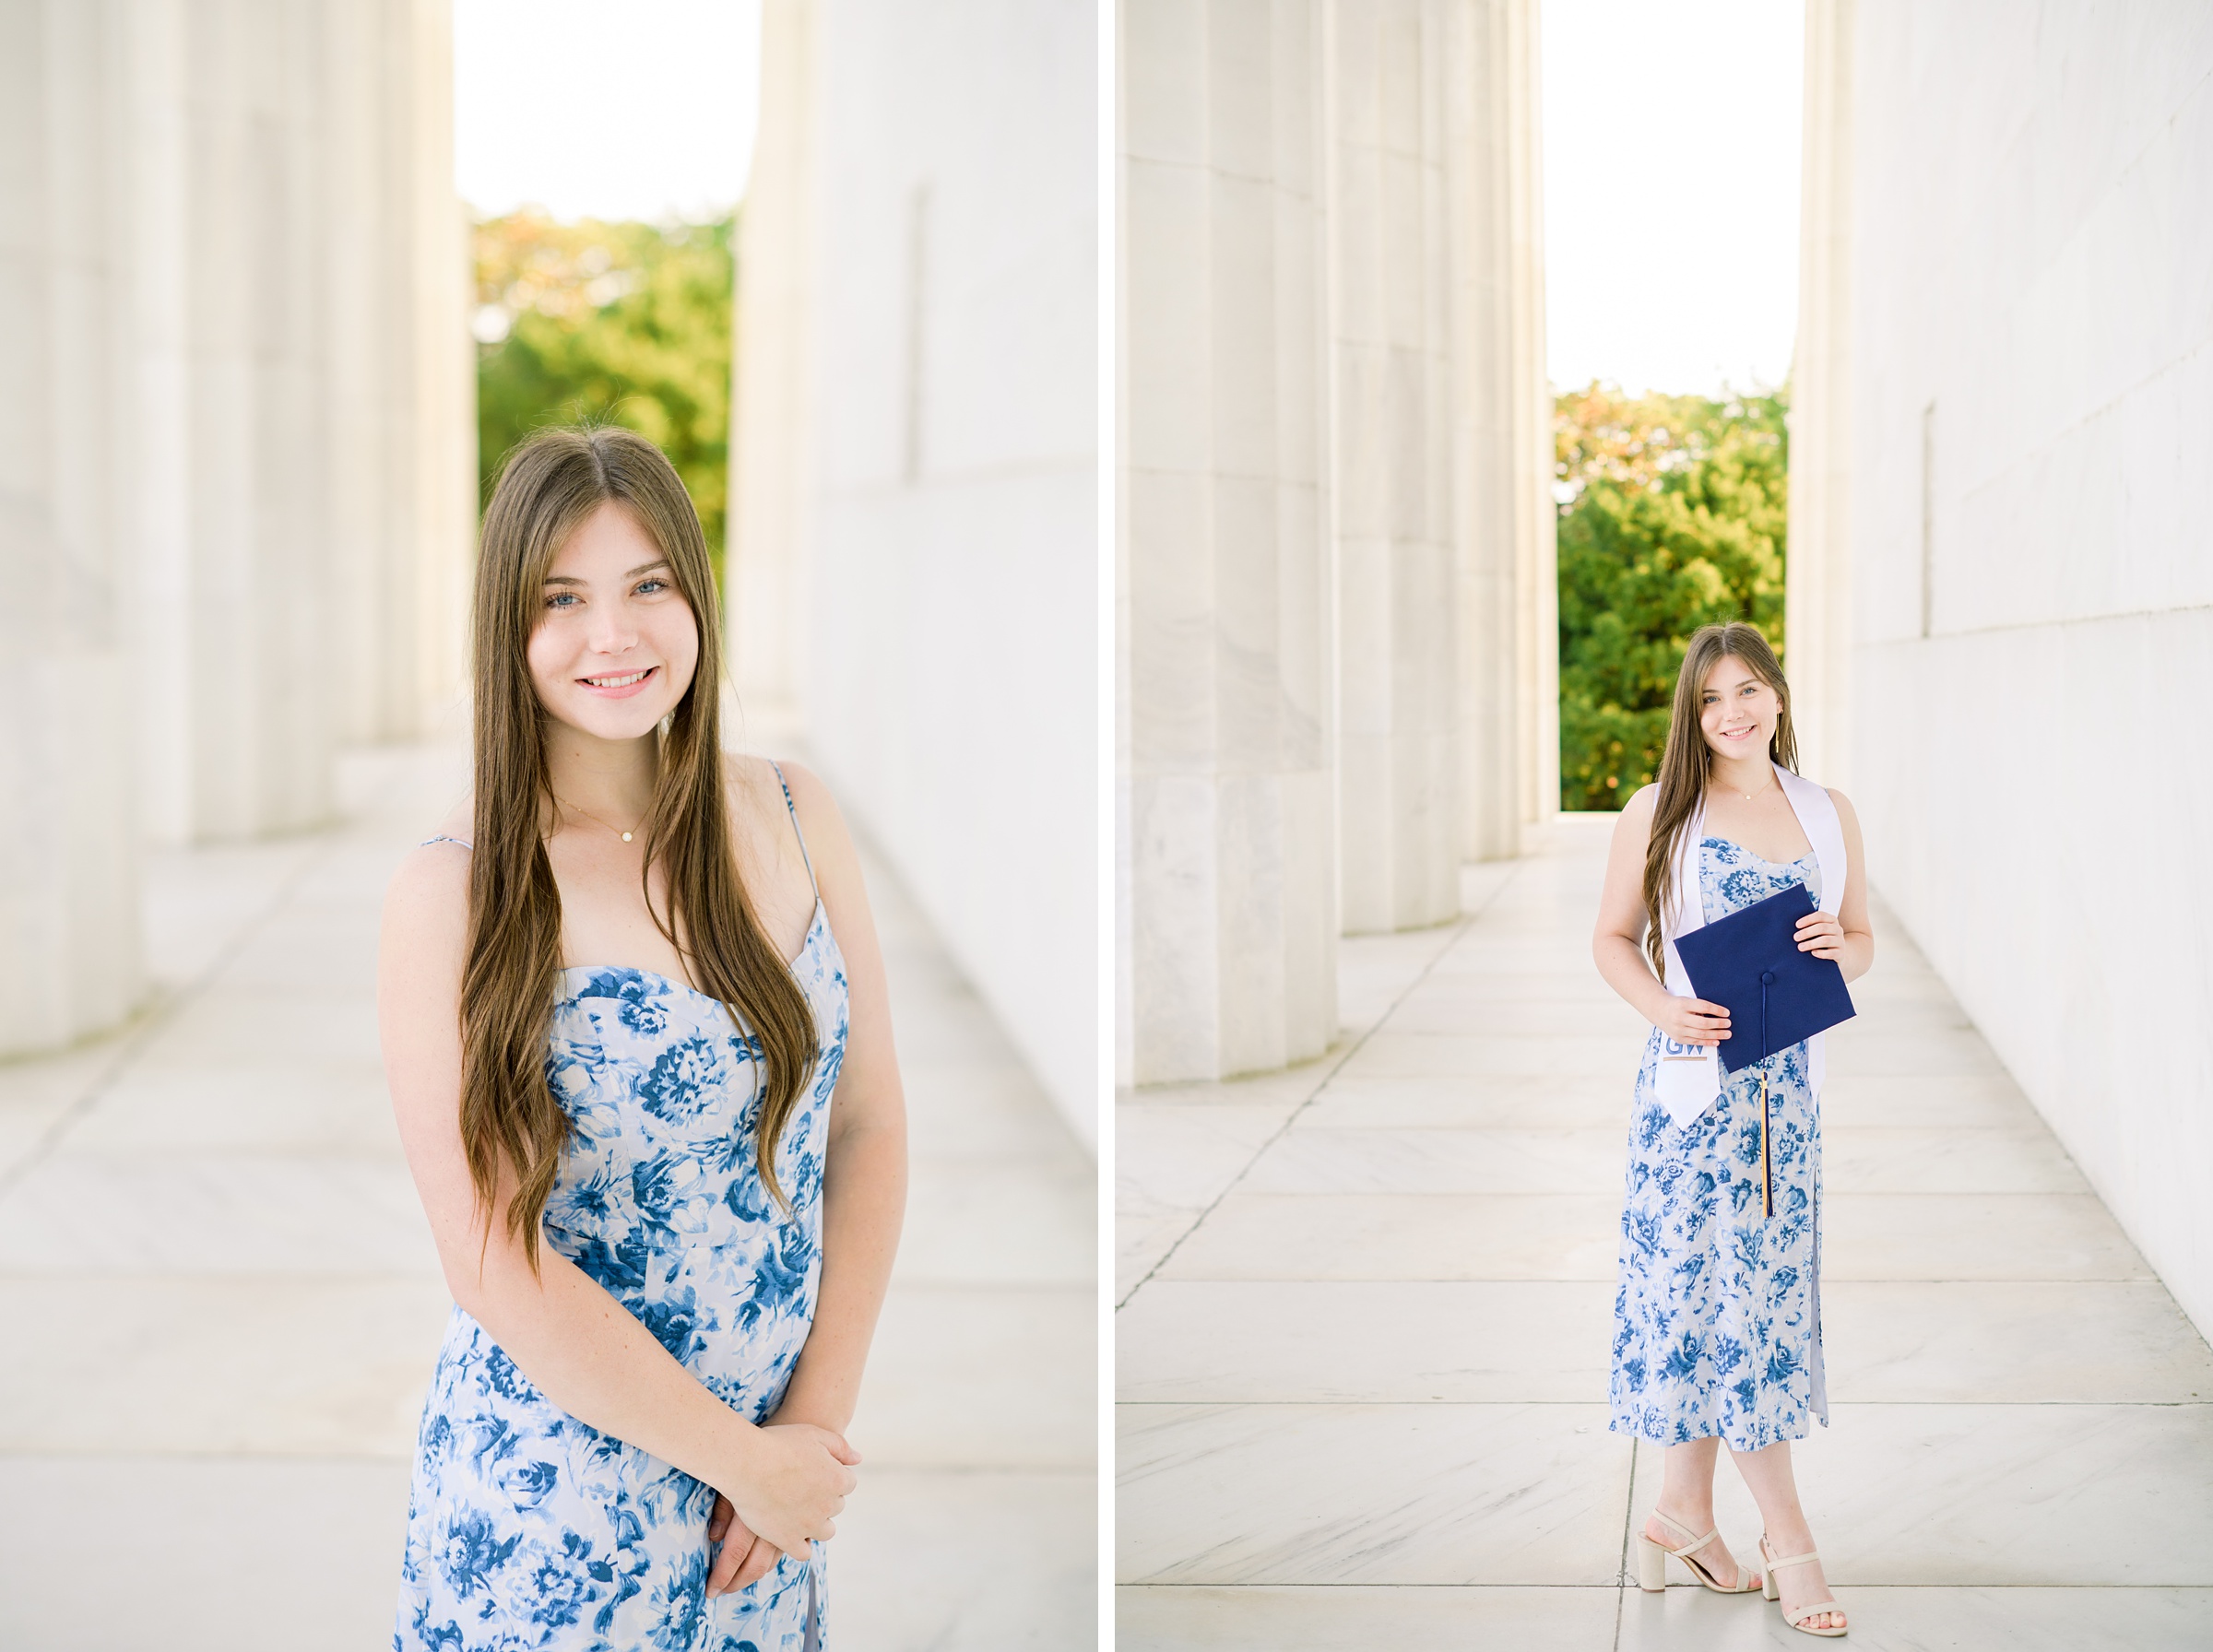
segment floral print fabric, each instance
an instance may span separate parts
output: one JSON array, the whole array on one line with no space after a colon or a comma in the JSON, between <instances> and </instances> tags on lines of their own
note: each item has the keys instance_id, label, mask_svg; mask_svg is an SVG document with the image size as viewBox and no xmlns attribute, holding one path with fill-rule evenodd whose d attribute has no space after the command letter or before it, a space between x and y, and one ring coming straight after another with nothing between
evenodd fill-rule
<instances>
[{"instance_id":1,"label":"floral print fabric","mask_svg":"<svg viewBox=\"0 0 2213 1652\"><path fill-rule=\"evenodd\" d=\"M1806 1435L1809 1416L1827 1423L1818 1314L1819 1118L1809 1083L1807 1044L1794 1044L1765 1063L1775 1215L1762 1217L1760 1067L1739 1070L1706 1113L1678 1127L1653 1094L1660 1035L1654 1028L1639 1073L1630 1125L1610 1388L1611 1429L1670 1446L1713 1435L1741 1452ZM1818 900L1820 875L1813 855L1783 867L1769 863L1726 839L1704 838L1699 857L1702 910L1710 922L1801 883Z\"/></svg>"},{"instance_id":2,"label":"floral print fabric","mask_svg":"<svg viewBox=\"0 0 2213 1652\"><path fill-rule=\"evenodd\" d=\"M821 1194L830 1103L845 1050L847 1004L843 964L821 903L793 969L816 1018L818 1061L780 1139L775 1162L789 1215L771 1199L755 1163L759 1046L717 1000L657 974L624 967L564 970L545 1065L574 1130L544 1215L545 1241L611 1293L709 1388L752 1422L775 1411L809 1333L820 1274ZM663 1461L584 1424L542 1397L474 1318L454 1309L423 1411L412 1481L394 1652L815 1652L822 1643L822 1552L789 1556L744 1592L706 1599L714 1489Z\"/></svg>"}]
</instances>

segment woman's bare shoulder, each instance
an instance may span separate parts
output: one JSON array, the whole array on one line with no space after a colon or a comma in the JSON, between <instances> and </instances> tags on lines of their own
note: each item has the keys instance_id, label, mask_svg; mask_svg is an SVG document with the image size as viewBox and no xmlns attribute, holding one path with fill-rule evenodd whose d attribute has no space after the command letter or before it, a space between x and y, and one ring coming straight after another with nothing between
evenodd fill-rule
<instances>
[{"instance_id":1,"label":"woman's bare shoulder","mask_svg":"<svg viewBox=\"0 0 2213 1652\"><path fill-rule=\"evenodd\" d=\"M422 832L420 846L432 847L442 845L456 847L465 855L474 843L474 806L472 797L464 796L430 828Z\"/></svg>"},{"instance_id":2,"label":"woman's bare shoulder","mask_svg":"<svg viewBox=\"0 0 2213 1652\"><path fill-rule=\"evenodd\" d=\"M722 770L726 789L752 803L774 797L781 805L777 776L778 762L765 756L726 750L721 753Z\"/></svg>"},{"instance_id":3,"label":"woman's bare shoulder","mask_svg":"<svg viewBox=\"0 0 2213 1652\"><path fill-rule=\"evenodd\" d=\"M745 807L763 840L774 845L779 864L787 859L796 866L801 856L789 825L785 797L788 788L790 813L796 815L815 885L835 904L834 891L844 890L858 879L857 856L846 821L827 785L810 767L793 760L726 754L726 773L732 775L732 789L748 795Z\"/></svg>"},{"instance_id":4,"label":"woman's bare shoulder","mask_svg":"<svg viewBox=\"0 0 2213 1652\"><path fill-rule=\"evenodd\" d=\"M811 825L818 816L832 817L837 812L825 784L809 768L798 761L725 751L723 758L726 786L737 796L763 812L772 808L779 820L786 811L786 790L804 824Z\"/></svg>"},{"instance_id":5,"label":"woman's bare shoulder","mask_svg":"<svg viewBox=\"0 0 2213 1652\"><path fill-rule=\"evenodd\" d=\"M454 808L402 857L387 885L385 905L385 944L408 945L460 936L466 932L473 843L473 807L467 798Z\"/></svg>"},{"instance_id":6,"label":"woman's bare shoulder","mask_svg":"<svg viewBox=\"0 0 2213 1652\"><path fill-rule=\"evenodd\" d=\"M726 751L721 754L724 792L731 816L731 823L740 844L773 844L787 831L783 793L778 777L778 763L763 756Z\"/></svg>"},{"instance_id":7,"label":"woman's bare shoulder","mask_svg":"<svg viewBox=\"0 0 2213 1652\"><path fill-rule=\"evenodd\" d=\"M816 880L808 868L811 856L818 872L821 851L818 810L811 805L819 783L799 764L788 760L725 751L723 770L732 834L740 855L741 876L761 876L804 890ZM804 836L808 851L803 855L798 838ZM799 833L795 837L792 821L796 812ZM787 787L792 800L787 809Z\"/></svg>"},{"instance_id":8,"label":"woman's bare shoulder","mask_svg":"<svg viewBox=\"0 0 2213 1652\"><path fill-rule=\"evenodd\" d=\"M1609 838L1609 864L1626 866L1641 862L1650 841L1656 805L1657 785L1647 785L1635 792L1624 802Z\"/></svg>"}]
</instances>

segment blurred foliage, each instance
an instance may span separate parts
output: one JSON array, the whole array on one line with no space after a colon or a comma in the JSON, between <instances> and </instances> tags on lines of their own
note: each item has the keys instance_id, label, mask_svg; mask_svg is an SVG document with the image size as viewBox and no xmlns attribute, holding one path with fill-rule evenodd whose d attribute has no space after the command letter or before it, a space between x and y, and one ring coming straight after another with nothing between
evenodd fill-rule
<instances>
[{"instance_id":1,"label":"blurred foliage","mask_svg":"<svg viewBox=\"0 0 2213 1652\"><path fill-rule=\"evenodd\" d=\"M1653 395L1633 399L1597 383L1556 400L1562 808L1614 810L1657 774L1676 672L1689 634L1705 623L1748 619L1782 652L1787 494L1787 391L1718 399Z\"/></svg>"},{"instance_id":2,"label":"blurred foliage","mask_svg":"<svg viewBox=\"0 0 2213 1652\"><path fill-rule=\"evenodd\" d=\"M527 208L477 224L474 242L478 302L480 499L487 499L503 457L515 442L543 424L586 421L620 423L651 439L667 453L694 500L719 581L726 534L728 408L731 377L734 218L697 225L585 220L566 225Z\"/></svg>"}]
</instances>

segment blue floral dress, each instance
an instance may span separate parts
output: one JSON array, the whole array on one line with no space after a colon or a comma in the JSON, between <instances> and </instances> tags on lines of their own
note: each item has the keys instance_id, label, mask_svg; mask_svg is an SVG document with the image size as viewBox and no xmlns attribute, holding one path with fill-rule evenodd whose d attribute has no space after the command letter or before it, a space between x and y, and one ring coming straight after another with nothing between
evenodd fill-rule
<instances>
[{"instance_id":1,"label":"blue floral dress","mask_svg":"<svg viewBox=\"0 0 2213 1652\"><path fill-rule=\"evenodd\" d=\"M754 1163L759 1049L718 1000L658 974L628 967L565 969L545 1068L575 1128L543 1216L545 1240L609 1292L713 1392L756 1423L775 1410L810 1331L820 1272L821 1195L830 1106L848 1030L843 963L820 900L794 969L816 1021L818 1060L779 1140L775 1163L791 1214L777 1210ZM567 1414L542 1396L477 1321L455 1307L423 1410L410 1495L394 1652L816 1652L822 1644L823 1555L787 1556L746 1591L706 1599L714 1487Z\"/></svg>"},{"instance_id":2,"label":"blue floral dress","mask_svg":"<svg viewBox=\"0 0 2213 1652\"><path fill-rule=\"evenodd\" d=\"M1805 1436L1809 1416L1828 1424L1818 1303L1820 1161L1819 1122L1804 1042L1770 1057L1766 1064L1774 1215L1762 1216L1760 1067L1739 1070L1705 1114L1680 1128L1653 1094L1661 1034L1652 1031L1639 1075L1630 1125L1610 1386L1611 1429L1670 1446L1714 1435L1741 1452ZM1699 872L1702 912L1710 922L1801 883L1818 900L1819 870L1812 854L1786 866L1769 863L1728 840L1708 837L1701 842Z\"/></svg>"}]
</instances>

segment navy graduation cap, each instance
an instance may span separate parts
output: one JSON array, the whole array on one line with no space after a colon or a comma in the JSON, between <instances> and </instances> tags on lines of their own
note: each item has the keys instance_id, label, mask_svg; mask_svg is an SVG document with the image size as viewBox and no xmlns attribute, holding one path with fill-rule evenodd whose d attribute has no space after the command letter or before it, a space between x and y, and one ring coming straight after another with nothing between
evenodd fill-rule
<instances>
[{"instance_id":1,"label":"navy graduation cap","mask_svg":"<svg viewBox=\"0 0 2213 1652\"><path fill-rule=\"evenodd\" d=\"M1717 1047L1724 1071L1734 1073L1856 1015L1838 963L1798 950L1795 925L1817 908L1805 884L1797 883L1774 895L1679 936L1674 942L1698 997L1728 1009L1732 1035Z\"/></svg>"}]
</instances>

